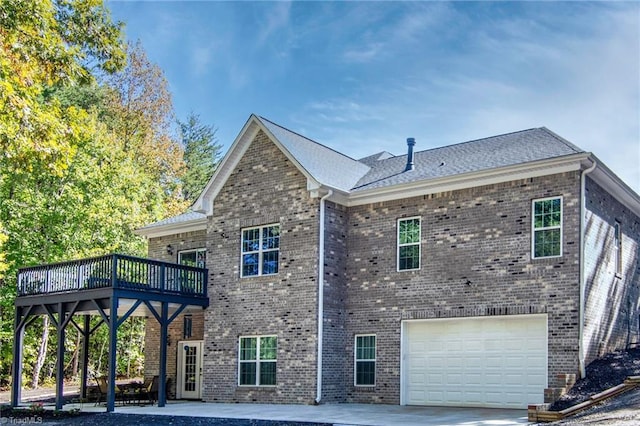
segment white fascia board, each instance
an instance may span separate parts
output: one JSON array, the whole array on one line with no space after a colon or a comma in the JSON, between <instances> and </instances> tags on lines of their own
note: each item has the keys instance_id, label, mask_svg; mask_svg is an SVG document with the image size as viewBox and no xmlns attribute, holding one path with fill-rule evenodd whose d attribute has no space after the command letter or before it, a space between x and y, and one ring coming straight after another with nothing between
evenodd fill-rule
<instances>
[{"instance_id":1,"label":"white fascia board","mask_svg":"<svg viewBox=\"0 0 640 426\"><path fill-rule=\"evenodd\" d=\"M597 164L596 169L587 176L592 179L610 194L617 200L632 211L635 215L640 216L640 196L623 181L596 157L592 155Z\"/></svg>"},{"instance_id":2,"label":"white fascia board","mask_svg":"<svg viewBox=\"0 0 640 426\"><path fill-rule=\"evenodd\" d=\"M339 194L329 199L335 201L348 207L426 195L506 182L511 181L580 170L582 161L588 157L589 153L584 153L529 163L462 174L435 179L419 181L406 184L351 193L346 197L339 200Z\"/></svg>"},{"instance_id":3,"label":"white fascia board","mask_svg":"<svg viewBox=\"0 0 640 426\"><path fill-rule=\"evenodd\" d=\"M177 234L202 230L206 230L207 226L207 218L202 218L190 221L163 225L146 228L141 228L134 231L135 234L149 238L154 238Z\"/></svg>"}]
</instances>

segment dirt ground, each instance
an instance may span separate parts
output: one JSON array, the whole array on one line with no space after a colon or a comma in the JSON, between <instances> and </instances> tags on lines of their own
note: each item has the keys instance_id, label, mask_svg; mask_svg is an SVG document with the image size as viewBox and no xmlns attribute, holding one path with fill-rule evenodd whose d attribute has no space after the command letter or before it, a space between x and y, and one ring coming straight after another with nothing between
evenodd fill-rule
<instances>
[{"instance_id":1,"label":"dirt ground","mask_svg":"<svg viewBox=\"0 0 640 426\"><path fill-rule=\"evenodd\" d=\"M635 426L640 424L640 389L636 388L615 398L611 399L589 409L561 421L546 424L550 425L575 426L589 425L616 426Z\"/></svg>"},{"instance_id":2,"label":"dirt ground","mask_svg":"<svg viewBox=\"0 0 640 426\"><path fill-rule=\"evenodd\" d=\"M636 376L640 375L640 347L626 351L614 352L592 362L586 368L587 377L577 381L570 391L564 395L550 407L550 410L559 411L584 401L593 395L620 384L629 376Z\"/></svg>"}]
</instances>

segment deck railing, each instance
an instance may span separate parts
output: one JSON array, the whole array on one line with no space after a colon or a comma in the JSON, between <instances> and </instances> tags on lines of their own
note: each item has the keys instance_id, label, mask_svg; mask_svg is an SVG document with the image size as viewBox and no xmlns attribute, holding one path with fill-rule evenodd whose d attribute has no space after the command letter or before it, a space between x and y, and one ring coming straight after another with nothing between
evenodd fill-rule
<instances>
[{"instance_id":1,"label":"deck railing","mask_svg":"<svg viewBox=\"0 0 640 426\"><path fill-rule=\"evenodd\" d=\"M52 264L23 268L18 271L18 296L38 295L74 291L97 288L117 288L206 297L207 293L207 270L199 268L118 254Z\"/></svg>"}]
</instances>

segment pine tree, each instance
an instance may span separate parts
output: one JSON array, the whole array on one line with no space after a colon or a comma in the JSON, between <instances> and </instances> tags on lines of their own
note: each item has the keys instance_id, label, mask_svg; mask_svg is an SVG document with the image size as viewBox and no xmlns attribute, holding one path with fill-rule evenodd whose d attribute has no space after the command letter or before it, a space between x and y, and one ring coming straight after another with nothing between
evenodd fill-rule
<instances>
[{"instance_id":1,"label":"pine tree","mask_svg":"<svg viewBox=\"0 0 640 426\"><path fill-rule=\"evenodd\" d=\"M200 194L215 171L220 159L222 147L218 142L216 136L217 129L211 126L202 123L199 116L191 113L185 122L179 122L180 126L182 141L184 148L184 159L186 171L182 179L182 190L184 199L189 202L193 202Z\"/></svg>"}]
</instances>

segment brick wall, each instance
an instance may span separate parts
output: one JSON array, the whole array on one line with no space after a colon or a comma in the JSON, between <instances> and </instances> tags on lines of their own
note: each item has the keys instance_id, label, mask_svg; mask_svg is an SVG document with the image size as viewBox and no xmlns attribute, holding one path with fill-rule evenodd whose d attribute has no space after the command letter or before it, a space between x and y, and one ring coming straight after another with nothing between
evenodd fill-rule
<instances>
[{"instance_id":1,"label":"brick wall","mask_svg":"<svg viewBox=\"0 0 640 426\"><path fill-rule=\"evenodd\" d=\"M347 370L350 366L347 356L346 348L348 344L345 326L346 268L348 255L347 251L348 213L345 207L327 201L325 208L325 242L324 287L323 362L323 373L322 402L344 402L346 385L345 379Z\"/></svg>"},{"instance_id":2,"label":"brick wall","mask_svg":"<svg viewBox=\"0 0 640 426\"><path fill-rule=\"evenodd\" d=\"M348 208L327 201L325 208L323 402L400 403L401 320L547 313L548 321L548 391L550 395L578 373L580 171ZM149 257L175 263L178 250L207 246L210 306L202 316L194 315L194 338L205 340L203 400L214 402L313 403L316 389L317 312L318 198L310 198L305 177L264 134L260 131L214 200L214 213L208 220L207 230L149 240ZM587 228L587 305L585 329L588 359L638 340L639 253L640 220L588 179ZM238 341L240 336L274 335L278 337L277 385L273 387L238 387ZM240 278L241 229L275 223L281 227L279 274L269 276ZM538 198L563 196L563 256L555 258L531 259L531 201ZM400 272L396 270L397 219L415 216L421 217L421 270ZM354 335L371 333L377 336L376 387L353 386ZM147 325L145 376L157 374L159 328L152 318ZM619 219L623 228L623 275L613 276L610 249L614 221ZM176 347L182 335L181 317L171 327L167 375L173 379L170 396L175 393ZM168 243L175 247L173 257L166 254ZM621 309L607 309L612 300Z\"/></svg>"},{"instance_id":3,"label":"brick wall","mask_svg":"<svg viewBox=\"0 0 640 426\"><path fill-rule=\"evenodd\" d=\"M401 320L405 319L541 313L547 313L550 328L548 346L549 362L548 379L550 388L559 386L559 374L576 373L578 368L579 190L579 172L518 181L426 196L354 207L349 210L346 315L347 333L346 360L353 360L353 339L356 334L373 333L377 334L377 379L375 388L353 387L353 367L349 361L346 376L348 402L369 402L398 404L400 400L400 338ZM563 196L563 257L531 260L531 200L558 195ZM421 270L396 272L396 224L398 218L421 216L422 236Z\"/></svg>"},{"instance_id":4,"label":"brick wall","mask_svg":"<svg viewBox=\"0 0 640 426\"><path fill-rule=\"evenodd\" d=\"M587 194L586 209L585 270L586 283L584 340L586 361L587 363L605 353L624 348L630 343L638 342L640 332L638 323L640 316L639 304L640 269L638 256L640 252L640 219L589 178L587 178L586 187ZM622 274L616 274L616 262L614 252L614 228L616 220L620 223L622 231Z\"/></svg>"},{"instance_id":5,"label":"brick wall","mask_svg":"<svg viewBox=\"0 0 640 426\"><path fill-rule=\"evenodd\" d=\"M185 339L183 335L183 327L184 315L179 315L170 325L168 331L167 363L166 368L169 385L167 393L169 398L175 398L177 380L176 376L177 366L177 342L183 340L202 340L204 333L204 314L200 308L192 313L192 337ZM148 258L168 262L177 263L179 251L206 247L206 230L202 230L149 239L148 244ZM145 331L145 378L152 377L159 374L160 340L160 327L155 317L151 316L147 319ZM172 245L173 253L169 254L166 249L168 245Z\"/></svg>"},{"instance_id":6,"label":"brick wall","mask_svg":"<svg viewBox=\"0 0 640 426\"><path fill-rule=\"evenodd\" d=\"M305 177L261 131L255 138L215 199L214 212L208 223L208 255L210 305L205 314L204 400L212 402L310 403L315 399L316 381L317 278L318 232L318 199L310 198ZM278 338L277 387L238 387L238 338L242 336L275 334ZM281 229L279 274L269 276L240 278L240 254L241 228L278 223Z\"/></svg>"}]
</instances>

